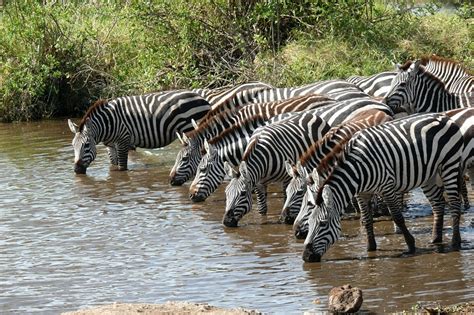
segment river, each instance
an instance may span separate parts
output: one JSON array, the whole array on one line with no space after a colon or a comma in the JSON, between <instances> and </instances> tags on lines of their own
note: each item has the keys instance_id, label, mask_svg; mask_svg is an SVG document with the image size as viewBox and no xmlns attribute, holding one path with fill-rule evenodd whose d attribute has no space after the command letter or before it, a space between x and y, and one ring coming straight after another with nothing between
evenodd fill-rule
<instances>
[{"instance_id":1,"label":"river","mask_svg":"<svg viewBox=\"0 0 474 315\"><path fill-rule=\"evenodd\" d=\"M85 175L74 175L73 167L72 135L65 120L51 120L31 123L0 124L0 313L57 313L116 301L158 303L173 300L203 302L222 307L243 307L271 313L323 312L327 306L327 294L332 287L348 283L363 289L364 299L363 309L370 312L382 313L408 310L419 301L436 301L446 305L474 300L474 208L464 214L461 221L462 251L452 251L449 246L451 234L449 215L445 221L445 247L436 247L429 244L431 225L430 209L418 191L412 192L406 215L408 227L416 238L418 253L407 258L399 255L406 248L402 236L394 234L392 222L381 219L374 225L379 251L367 254L364 237L356 220L343 221L344 238L331 248L320 263L307 264L302 261L303 242L295 240L290 226L276 223L283 202L277 187L272 187L269 196L269 214L263 218L254 211L242 220L239 228L226 228L221 224L225 203L224 186L203 203L192 203L188 198L189 182L180 188L168 185L168 175L179 147L177 143L161 149L130 152L129 172L110 171L104 146L98 146L98 156Z\"/></svg>"}]
</instances>

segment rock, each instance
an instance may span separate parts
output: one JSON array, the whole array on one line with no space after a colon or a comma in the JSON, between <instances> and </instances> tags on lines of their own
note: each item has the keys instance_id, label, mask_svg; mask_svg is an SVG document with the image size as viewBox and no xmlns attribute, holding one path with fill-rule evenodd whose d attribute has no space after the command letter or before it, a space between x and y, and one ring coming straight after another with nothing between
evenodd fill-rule
<instances>
[{"instance_id":1,"label":"rock","mask_svg":"<svg viewBox=\"0 0 474 315\"><path fill-rule=\"evenodd\" d=\"M363 300L362 291L358 288L353 288L348 284L341 287L334 287L329 293L329 303L328 307L330 312L341 313L350 313L357 312L360 308L362 304Z\"/></svg>"}]
</instances>

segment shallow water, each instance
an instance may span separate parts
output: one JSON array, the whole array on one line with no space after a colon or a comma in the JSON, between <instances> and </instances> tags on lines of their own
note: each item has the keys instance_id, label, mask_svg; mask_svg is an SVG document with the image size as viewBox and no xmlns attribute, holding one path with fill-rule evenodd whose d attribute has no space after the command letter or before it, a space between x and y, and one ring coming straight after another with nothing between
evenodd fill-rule
<instances>
[{"instance_id":1,"label":"shallow water","mask_svg":"<svg viewBox=\"0 0 474 315\"><path fill-rule=\"evenodd\" d=\"M436 301L446 305L474 300L474 212L472 207L462 218L462 251L454 252L448 246L451 235L449 216L445 223L445 249L429 245L431 223L430 210L419 192L411 193L407 223L416 238L419 253L410 257L399 256L405 248L402 236L394 234L392 223L386 219L376 223L375 228L379 251L368 254L365 249L365 236L361 234L358 220L343 221L344 238L331 248L321 263L305 264L301 259L303 242L295 240L290 226L276 224L282 200L277 187L271 189L269 215L264 218L253 212L243 219L238 229L224 228L221 222L225 200L223 186L204 203L191 203L187 197L189 184L182 187L168 186L168 175L178 149L177 144L158 150L139 150L130 154L130 170L126 172L110 171L104 147L100 145L97 158L84 176L76 176L73 171L72 136L65 121L44 121L39 123L0 124L0 312L22 313L29 312L56 313L115 301L160 303L169 300L185 300L227 307L245 307L271 313L287 313L318 312L326 309L328 292L332 287L348 283L361 288L364 293L363 310L380 313L408 310L418 301Z\"/></svg>"}]
</instances>

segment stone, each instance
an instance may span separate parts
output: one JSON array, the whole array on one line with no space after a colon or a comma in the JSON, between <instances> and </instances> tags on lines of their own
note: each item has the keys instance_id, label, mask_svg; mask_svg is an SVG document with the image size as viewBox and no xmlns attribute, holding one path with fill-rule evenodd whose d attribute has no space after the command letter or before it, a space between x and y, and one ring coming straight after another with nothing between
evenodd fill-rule
<instances>
[{"instance_id":1,"label":"stone","mask_svg":"<svg viewBox=\"0 0 474 315\"><path fill-rule=\"evenodd\" d=\"M334 287L329 293L329 299L328 308L330 312L341 313L352 313L357 312L360 308L362 304L363 300L362 291L356 287L352 288L351 285L347 284L340 287Z\"/></svg>"}]
</instances>

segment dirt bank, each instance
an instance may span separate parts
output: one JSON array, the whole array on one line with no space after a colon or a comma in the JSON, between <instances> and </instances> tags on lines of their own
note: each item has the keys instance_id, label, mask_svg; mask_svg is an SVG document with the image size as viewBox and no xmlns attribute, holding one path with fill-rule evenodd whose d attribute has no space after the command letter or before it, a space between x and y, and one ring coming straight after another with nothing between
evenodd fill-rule
<instances>
[{"instance_id":1,"label":"dirt bank","mask_svg":"<svg viewBox=\"0 0 474 315\"><path fill-rule=\"evenodd\" d=\"M239 308L233 309L226 309L220 308L206 304L202 304L186 302L167 302L163 304L135 304L117 303L99 306L93 308L80 310L71 312L62 313L62 315L130 315L134 314L147 315L178 314L195 314L226 315L254 315L261 314L260 312L253 310L247 310Z\"/></svg>"}]
</instances>

